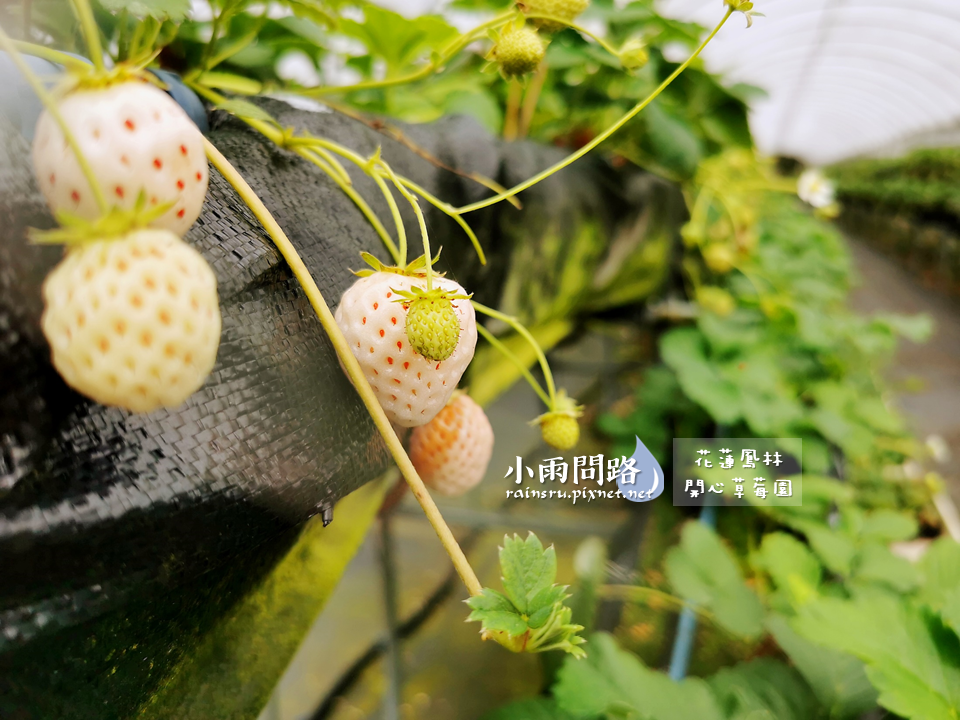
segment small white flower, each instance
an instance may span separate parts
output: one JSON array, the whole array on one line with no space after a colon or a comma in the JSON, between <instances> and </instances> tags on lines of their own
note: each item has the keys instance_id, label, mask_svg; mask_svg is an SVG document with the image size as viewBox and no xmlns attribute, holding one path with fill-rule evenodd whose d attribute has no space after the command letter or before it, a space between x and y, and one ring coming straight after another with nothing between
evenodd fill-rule
<instances>
[{"instance_id":1,"label":"small white flower","mask_svg":"<svg viewBox=\"0 0 961 720\"><path fill-rule=\"evenodd\" d=\"M824 208L830 206L835 201L835 189L833 183L827 179L819 169L812 168L803 172L798 179L797 186L797 192L800 199L815 208Z\"/></svg>"}]
</instances>

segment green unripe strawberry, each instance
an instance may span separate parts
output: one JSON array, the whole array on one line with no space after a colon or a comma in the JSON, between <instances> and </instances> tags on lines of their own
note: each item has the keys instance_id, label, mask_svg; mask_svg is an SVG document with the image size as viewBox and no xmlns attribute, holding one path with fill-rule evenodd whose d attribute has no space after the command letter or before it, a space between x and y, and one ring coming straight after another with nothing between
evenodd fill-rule
<instances>
[{"instance_id":1,"label":"green unripe strawberry","mask_svg":"<svg viewBox=\"0 0 961 720\"><path fill-rule=\"evenodd\" d=\"M469 299L469 296L436 287L430 290L414 285L409 291L397 290L398 302L403 303L407 311L405 329L408 341L413 351L427 359L436 362L444 361L451 357L457 347L462 329L452 300Z\"/></svg>"},{"instance_id":2,"label":"green unripe strawberry","mask_svg":"<svg viewBox=\"0 0 961 720\"><path fill-rule=\"evenodd\" d=\"M460 328L457 316L450 299L443 297L436 298L423 298L415 300L409 306L406 323L406 331L408 339L414 351L428 359L439 362L447 359L453 354L459 340Z\"/></svg>"},{"instance_id":3,"label":"green unripe strawberry","mask_svg":"<svg viewBox=\"0 0 961 720\"><path fill-rule=\"evenodd\" d=\"M569 450L575 446L579 438L579 427L577 419L565 413L548 413L541 421L541 431L544 442L557 450Z\"/></svg>"},{"instance_id":4,"label":"green unripe strawberry","mask_svg":"<svg viewBox=\"0 0 961 720\"><path fill-rule=\"evenodd\" d=\"M590 0L517 0L516 5L525 15L543 15L552 16L565 21L571 22L589 7ZM564 25L548 20L532 17L531 22L539 28L547 32L552 32L562 29Z\"/></svg>"},{"instance_id":5,"label":"green unripe strawberry","mask_svg":"<svg viewBox=\"0 0 961 720\"><path fill-rule=\"evenodd\" d=\"M558 450L568 450L574 447L579 439L579 425L577 419L582 413L582 409L572 398L568 397L566 391L561 388L553 401L553 406L550 411L536 418L530 424L540 426L542 437L545 443Z\"/></svg>"},{"instance_id":6,"label":"green unripe strawberry","mask_svg":"<svg viewBox=\"0 0 961 720\"><path fill-rule=\"evenodd\" d=\"M536 70L544 56L546 47L543 40L536 30L525 25L521 27L508 26L500 36L491 54L505 78L522 76Z\"/></svg>"}]
</instances>

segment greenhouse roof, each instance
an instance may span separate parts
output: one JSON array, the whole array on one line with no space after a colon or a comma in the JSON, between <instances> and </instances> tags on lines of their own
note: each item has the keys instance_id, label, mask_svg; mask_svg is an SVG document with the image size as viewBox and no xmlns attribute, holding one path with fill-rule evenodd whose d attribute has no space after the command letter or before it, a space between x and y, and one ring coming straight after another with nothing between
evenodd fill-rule
<instances>
[{"instance_id":1,"label":"greenhouse roof","mask_svg":"<svg viewBox=\"0 0 961 720\"><path fill-rule=\"evenodd\" d=\"M709 70L723 74L728 82L742 82L762 87L768 95L752 101L751 123L757 146L766 153L796 157L812 164L825 164L861 154L892 154L920 145L953 145L959 141L959 3L955 0L914 0L909 4L890 0L760 0L755 8L765 14L748 29L740 16L734 15L704 52ZM660 8L665 15L713 26L724 13L720 0L662 0Z\"/></svg>"}]
</instances>

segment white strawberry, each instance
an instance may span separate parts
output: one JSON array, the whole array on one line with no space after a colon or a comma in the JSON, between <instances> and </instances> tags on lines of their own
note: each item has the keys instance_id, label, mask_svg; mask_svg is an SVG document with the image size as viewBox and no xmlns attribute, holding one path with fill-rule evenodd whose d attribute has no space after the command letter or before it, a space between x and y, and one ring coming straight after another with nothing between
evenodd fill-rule
<instances>
[{"instance_id":1,"label":"white strawberry","mask_svg":"<svg viewBox=\"0 0 961 720\"><path fill-rule=\"evenodd\" d=\"M477 337L474 310L463 288L456 282L434 275L433 287L448 291L458 298L451 301L460 326L459 341L450 357L442 361L429 360L413 350L406 331L407 308L398 292L411 292L413 288L424 288L426 284L422 274L407 275L394 269L376 271L357 280L344 294L334 316L388 417L393 423L405 427L415 427L429 422L446 405L473 356Z\"/></svg>"},{"instance_id":2,"label":"white strawberry","mask_svg":"<svg viewBox=\"0 0 961 720\"><path fill-rule=\"evenodd\" d=\"M208 167L201 133L177 103L160 89L146 82L134 80L96 88L81 88L70 92L58 101L58 108L98 181L109 205L131 209L140 194L144 194L147 208L165 203L174 203L168 211L152 222L152 226L168 229L182 237L199 216L208 185ZM64 211L92 221L101 215L90 187L73 152L53 117L45 110L38 120L33 147L33 164L41 190L54 213Z\"/></svg>"},{"instance_id":3,"label":"white strawberry","mask_svg":"<svg viewBox=\"0 0 961 720\"><path fill-rule=\"evenodd\" d=\"M490 423L482 408L466 394L457 393L447 405L428 423L413 430L410 440L410 458L421 477L430 488L443 495L453 497L461 495L473 488L484 478L492 453L494 437Z\"/></svg>"},{"instance_id":4,"label":"white strawberry","mask_svg":"<svg viewBox=\"0 0 961 720\"><path fill-rule=\"evenodd\" d=\"M53 363L66 382L81 393L105 405L116 405L139 413L179 405L203 384L214 364L219 343L221 323L215 275L200 254L168 230L139 229L117 239L88 242L72 247L58 266L48 276L42 288L45 306L41 327L51 347Z\"/></svg>"}]
</instances>

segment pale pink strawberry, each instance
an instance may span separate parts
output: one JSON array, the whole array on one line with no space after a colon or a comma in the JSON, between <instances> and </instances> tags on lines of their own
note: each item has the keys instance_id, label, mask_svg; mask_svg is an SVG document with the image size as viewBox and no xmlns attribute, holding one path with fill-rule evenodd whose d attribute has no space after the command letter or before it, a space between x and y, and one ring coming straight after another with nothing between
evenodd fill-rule
<instances>
[{"instance_id":1,"label":"pale pink strawberry","mask_svg":"<svg viewBox=\"0 0 961 720\"><path fill-rule=\"evenodd\" d=\"M58 101L58 108L98 181L108 203L126 209L132 209L142 191L147 208L172 201L173 207L150 224L182 236L199 216L208 185L208 167L201 133L177 103L153 84L135 80L93 89L80 89L70 92ZM45 110L38 120L33 147L33 164L41 190L53 212L64 211L89 220L96 220L101 214L89 185L74 154L55 120Z\"/></svg>"},{"instance_id":2,"label":"pale pink strawberry","mask_svg":"<svg viewBox=\"0 0 961 720\"><path fill-rule=\"evenodd\" d=\"M358 279L344 294L334 315L390 421L405 428L426 424L445 407L473 356L477 337L474 311L469 299L463 298L451 301L460 325L460 336L455 350L447 360L436 362L414 352L406 334L406 308L397 292L425 286L424 278L380 271ZM434 277L433 285L461 296L466 295L464 289L452 280Z\"/></svg>"},{"instance_id":3,"label":"pale pink strawberry","mask_svg":"<svg viewBox=\"0 0 961 720\"><path fill-rule=\"evenodd\" d=\"M458 393L430 422L413 430L410 440L410 458L421 477L430 488L443 495L453 497L461 495L472 489L484 478L492 453L494 437L490 423L482 408L466 394Z\"/></svg>"}]
</instances>

